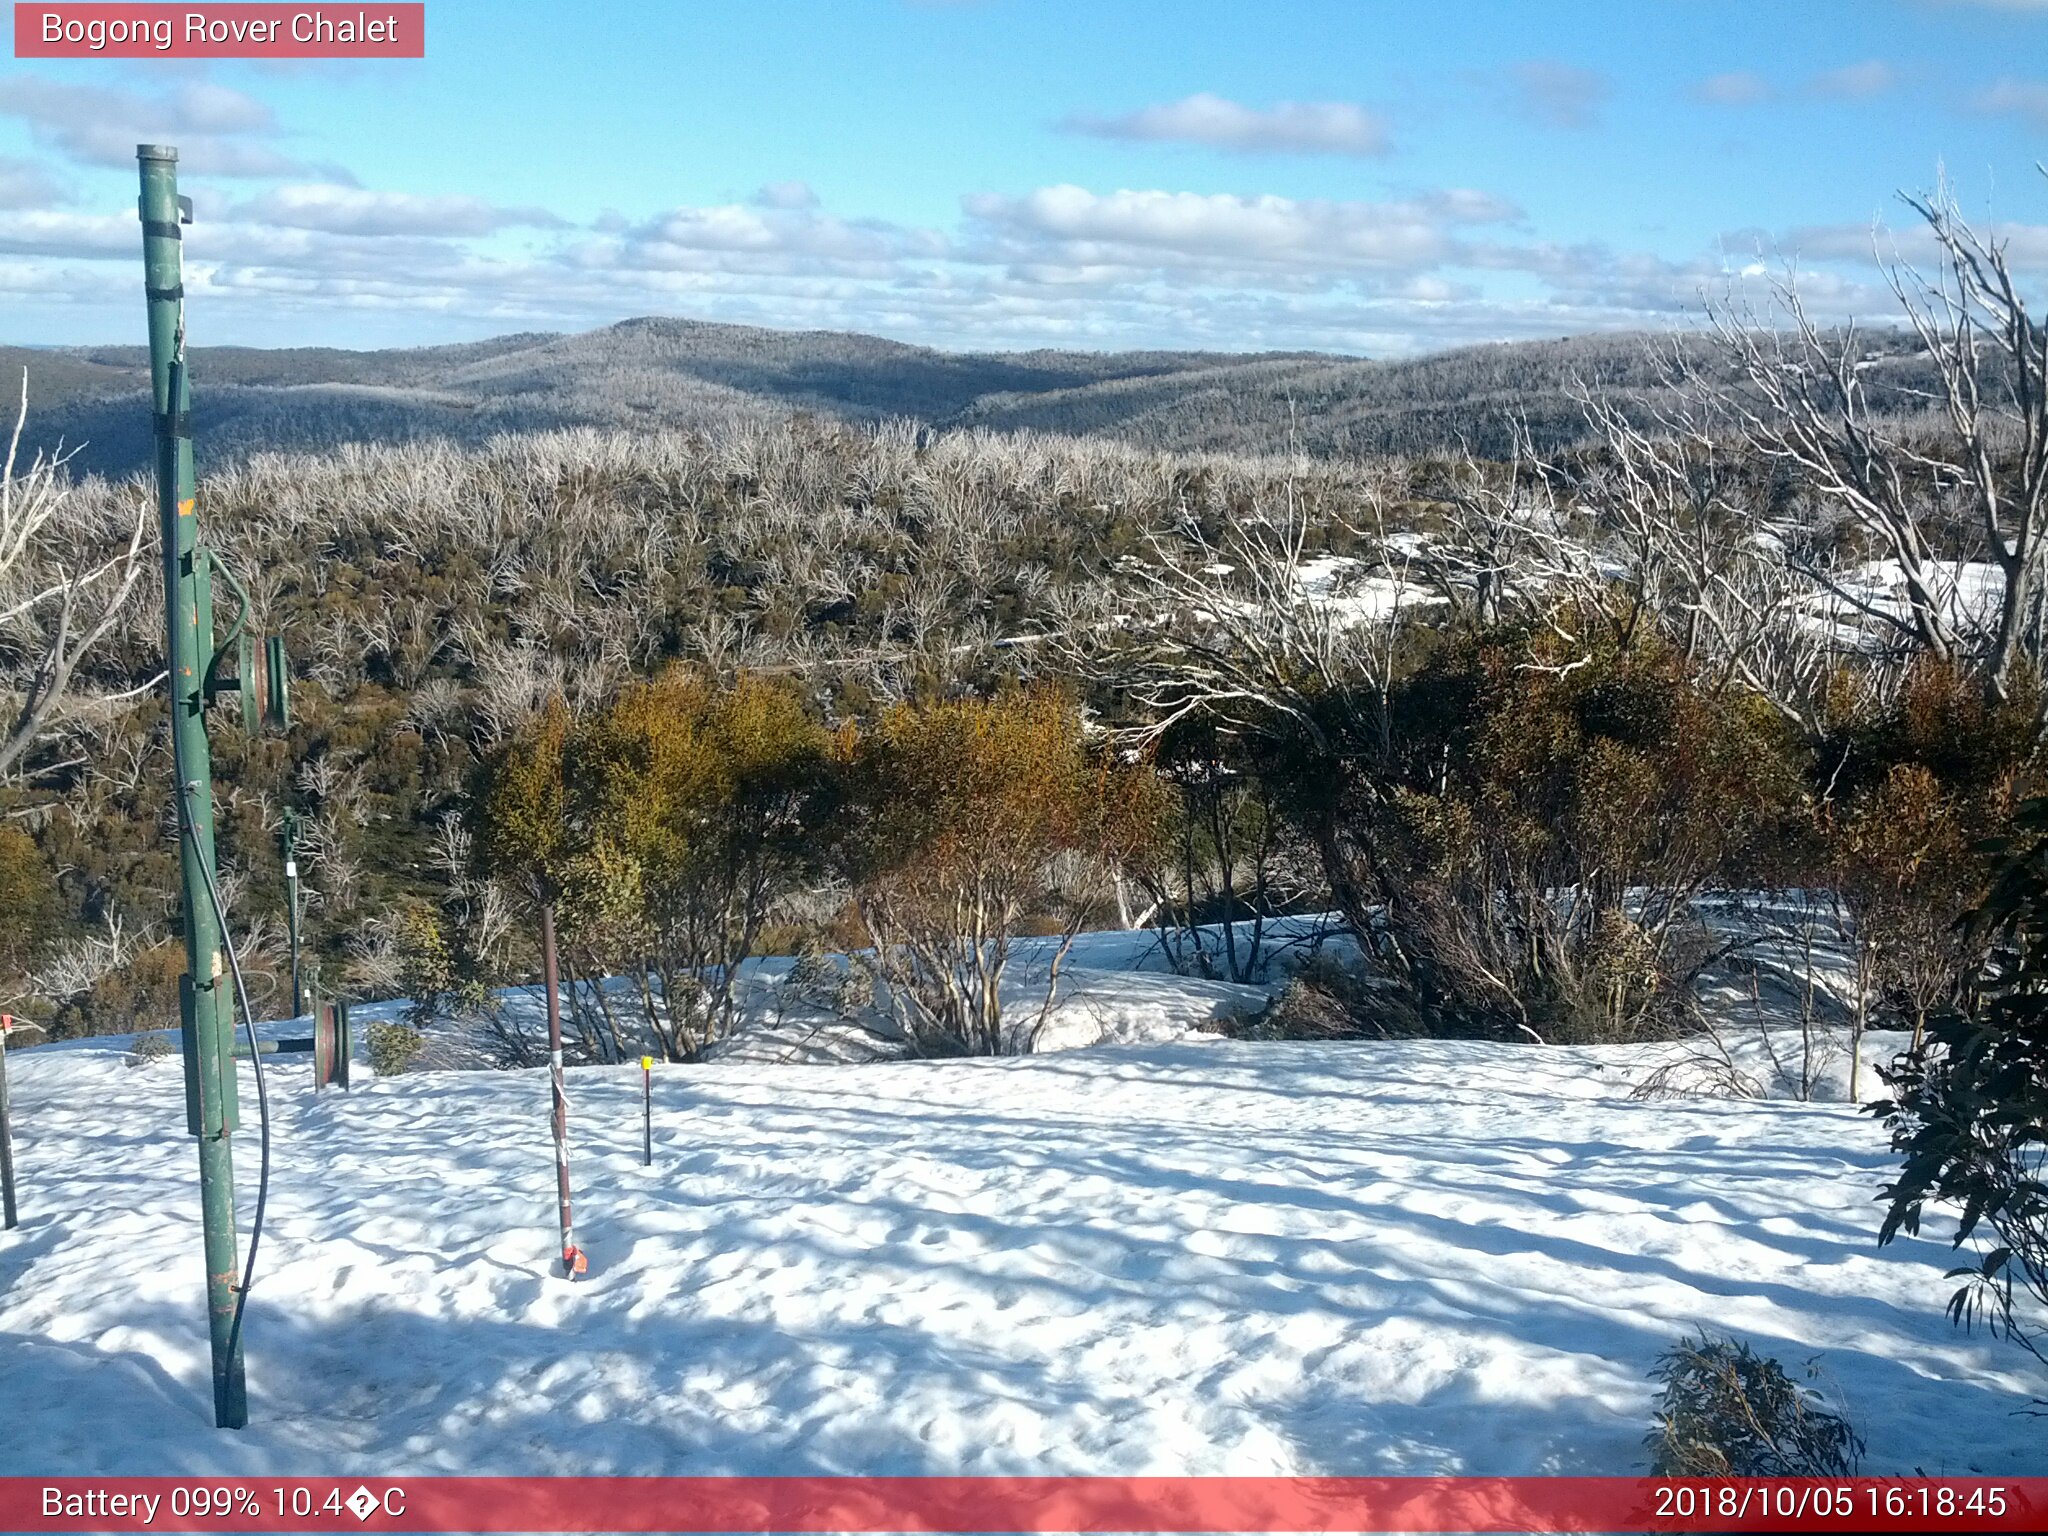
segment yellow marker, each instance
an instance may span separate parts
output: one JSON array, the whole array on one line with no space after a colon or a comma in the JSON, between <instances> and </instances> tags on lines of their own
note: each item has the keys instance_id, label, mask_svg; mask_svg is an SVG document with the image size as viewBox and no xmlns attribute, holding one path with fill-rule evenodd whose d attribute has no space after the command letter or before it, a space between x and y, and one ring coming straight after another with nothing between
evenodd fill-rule
<instances>
[{"instance_id":1,"label":"yellow marker","mask_svg":"<svg viewBox=\"0 0 2048 1536\"><path fill-rule=\"evenodd\" d=\"M189 516L193 515L196 503L196 498L186 498L179 503L178 511L180 516Z\"/></svg>"},{"instance_id":2,"label":"yellow marker","mask_svg":"<svg viewBox=\"0 0 2048 1536\"><path fill-rule=\"evenodd\" d=\"M653 1058L650 1056L642 1056L641 1063L644 1071L651 1070L653 1063Z\"/></svg>"}]
</instances>

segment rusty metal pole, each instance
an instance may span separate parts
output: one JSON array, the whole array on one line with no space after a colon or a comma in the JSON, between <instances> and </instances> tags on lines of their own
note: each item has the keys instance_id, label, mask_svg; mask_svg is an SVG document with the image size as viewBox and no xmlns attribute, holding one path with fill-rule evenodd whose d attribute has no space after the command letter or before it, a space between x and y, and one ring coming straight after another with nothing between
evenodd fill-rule
<instances>
[{"instance_id":1,"label":"rusty metal pole","mask_svg":"<svg viewBox=\"0 0 2048 1536\"><path fill-rule=\"evenodd\" d=\"M305 1010L300 955L300 901L299 878L296 856L298 839L298 819L295 811L288 807L283 812L282 841L288 900L287 916L290 957L293 1018L303 1016Z\"/></svg>"},{"instance_id":2,"label":"rusty metal pole","mask_svg":"<svg viewBox=\"0 0 2048 1536\"><path fill-rule=\"evenodd\" d=\"M566 1277L573 1279L584 1273L588 1263L574 1242L567 1140L567 1105L554 910L551 902L542 904L540 914L552 1092L552 1130L556 1158L562 1265Z\"/></svg>"},{"instance_id":3,"label":"rusty metal pole","mask_svg":"<svg viewBox=\"0 0 2048 1536\"><path fill-rule=\"evenodd\" d=\"M19 1225L14 1168L11 1146L11 1117L5 1036L14 1025L11 1015L0 1014L0 1216L4 1216L4 1229L13 1229Z\"/></svg>"}]
</instances>

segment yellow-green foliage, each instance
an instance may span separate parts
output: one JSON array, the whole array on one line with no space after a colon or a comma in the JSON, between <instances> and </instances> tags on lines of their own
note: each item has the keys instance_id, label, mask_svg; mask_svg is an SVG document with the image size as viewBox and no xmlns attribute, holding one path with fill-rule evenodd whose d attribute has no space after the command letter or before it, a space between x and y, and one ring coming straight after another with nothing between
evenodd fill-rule
<instances>
[{"instance_id":1,"label":"yellow-green foliage","mask_svg":"<svg viewBox=\"0 0 2048 1536\"><path fill-rule=\"evenodd\" d=\"M438 913L421 903L412 903L400 913L396 938L400 967L400 985L410 1002L407 1019L416 1026L423 1026L432 1020L442 999L457 985L455 962Z\"/></svg>"},{"instance_id":2,"label":"yellow-green foliage","mask_svg":"<svg viewBox=\"0 0 2048 1536\"><path fill-rule=\"evenodd\" d=\"M1127 858L1159 836L1168 801L1150 770L1085 750L1072 706L1055 693L1019 691L991 700L972 699L893 708L870 733L849 736L843 745L857 825L849 829L850 873L870 886L922 891L939 901L986 891L1008 920L1038 897L1049 861L1063 852L1112 859Z\"/></svg>"},{"instance_id":3,"label":"yellow-green foliage","mask_svg":"<svg viewBox=\"0 0 2048 1536\"><path fill-rule=\"evenodd\" d=\"M1101 892L1087 880L1131 859L1158 839L1167 815L1165 788L1149 770L1085 748L1073 707L1056 693L1019 691L988 700L971 699L894 707L867 733L846 732L839 743L849 799L840 844L843 870L853 884L862 921L901 1021L915 1044L928 1051L994 1054L1017 1045L1003 1025L1000 985L1010 940L1030 917L1054 917L1033 927L1071 936Z\"/></svg>"},{"instance_id":4,"label":"yellow-green foliage","mask_svg":"<svg viewBox=\"0 0 2048 1536\"><path fill-rule=\"evenodd\" d=\"M748 676L724 686L680 665L626 689L608 706L579 721L552 707L489 765L475 799L478 854L486 870L557 906L572 967L586 974L637 973L649 1026L673 1055L690 1056L730 1022L732 972L754 950L773 903L816 870L820 857L818 815L828 792L829 733L809 715L802 695L787 682Z\"/></svg>"},{"instance_id":5,"label":"yellow-green foliage","mask_svg":"<svg viewBox=\"0 0 2048 1536\"><path fill-rule=\"evenodd\" d=\"M18 827L0 822L0 982L22 975L31 966L51 936L59 915L59 896L54 877L33 839Z\"/></svg>"},{"instance_id":6,"label":"yellow-green foliage","mask_svg":"<svg viewBox=\"0 0 2048 1536\"><path fill-rule=\"evenodd\" d=\"M393 1076L403 1073L418 1056L424 1045L422 1033L410 1024L381 1020L370 1022L368 1033L368 1053L373 1070L380 1076Z\"/></svg>"},{"instance_id":7,"label":"yellow-green foliage","mask_svg":"<svg viewBox=\"0 0 2048 1536\"><path fill-rule=\"evenodd\" d=\"M657 928L664 913L707 881L754 870L758 878L783 883L761 866L800 860L804 814L820 793L830 737L807 713L801 696L789 685L748 675L723 688L680 666L624 692L616 702L572 734L566 750L567 797L575 847L565 865L567 891L597 919L638 915Z\"/></svg>"},{"instance_id":8,"label":"yellow-green foliage","mask_svg":"<svg viewBox=\"0 0 2048 1536\"><path fill-rule=\"evenodd\" d=\"M552 902L560 892L571 853L563 759L573 722L565 703L556 696L526 730L505 745L484 767L474 797L475 855L481 870L541 903Z\"/></svg>"}]
</instances>

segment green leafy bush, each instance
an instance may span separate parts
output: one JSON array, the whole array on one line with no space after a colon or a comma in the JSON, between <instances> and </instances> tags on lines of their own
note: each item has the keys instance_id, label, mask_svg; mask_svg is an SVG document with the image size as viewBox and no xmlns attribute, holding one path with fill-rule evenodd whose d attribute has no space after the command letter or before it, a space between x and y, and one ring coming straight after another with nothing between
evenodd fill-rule
<instances>
[{"instance_id":1,"label":"green leafy bush","mask_svg":"<svg viewBox=\"0 0 2048 1536\"><path fill-rule=\"evenodd\" d=\"M27 972L54 935L61 913L61 900L54 876L34 840L21 828L0 822L0 913L6 916L0 924L0 982Z\"/></svg>"},{"instance_id":2,"label":"green leafy bush","mask_svg":"<svg viewBox=\"0 0 2048 1536\"><path fill-rule=\"evenodd\" d=\"M1965 1328L1983 1316L1994 1330L2044 1359L2035 1323L2023 1320L2018 1307L2027 1296L2036 1308L2048 1307L2048 1099L2048 1028L2044 1028L2043 1001L2048 995L2048 798L2027 801L2016 815L2016 834L2002 843L2003 863L1987 897L1967 925L1990 951L1958 1006L1943 1008L1928 1020L1926 1049L1910 1052L1881 1073L1894 1098L1869 1108L1884 1117L1905 1165L1883 1194L1890 1203L1879 1241L1917 1232L1925 1203L1944 1202L1960 1209L1954 1243L1958 1249L1990 1230L1976 1264L1950 1272L1965 1282L1950 1299L1948 1314Z\"/></svg>"},{"instance_id":3,"label":"green leafy bush","mask_svg":"<svg viewBox=\"0 0 2048 1536\"><path fill-rule=\"evenodd\" d=\"M1570 642L1549 631L1502 628L1444 636L1385 689L1366 682L1317 697L1314 729L1281 719L1270 727L1295 741L1274 756L1286 806L1316 848L1334 900L1370 957L1401 984L1431 1033L1570 1043L1664 1037L1687 1026L1692 982L1714 948L1692 902L1710 889L1767 881L1772 860L1805 813L1802 752L1784 724L1756 697L1713 687L1655 638Z\"/></svg>"},{"instance_id":4,"label":"green leafy bush","mask_svg":"<svg viewBox=\"0 0 2048 1536\"><path fill-rule=\"evenodd\" d=\"M1680 1341L1662 1354L1652 1374L1665 1385L1654 1428L1646 1439L1652 1453L1652 1477L1840 1477L1854 1474L1865 1444L1844 1419L1826 1408L1817 1394L1790 1379L1779 1362L1730 1337L1715 1337L1702 1330L1698 1337Z\"/></svg>"},{"instance_id":5,"label":"green leafy bush","mask_svg":"<svg viewBox=\"0 0 2048 1536\"><path fill-rule=\"evenodd\" d=\"M371 1022L368 1032L369 1061L379 1077L394 1076L405 1072L419 1055L424 1043L423 1037L419 1030L407 1024L379 1020Z\"/></svg>"}]
</instances>

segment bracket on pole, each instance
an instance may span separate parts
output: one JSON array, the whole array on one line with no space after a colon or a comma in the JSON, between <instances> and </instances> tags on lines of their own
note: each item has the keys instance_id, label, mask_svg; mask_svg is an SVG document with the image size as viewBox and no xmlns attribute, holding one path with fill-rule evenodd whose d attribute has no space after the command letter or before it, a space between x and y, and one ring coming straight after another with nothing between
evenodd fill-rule
<instances>
[{"instance_id":1,"label":"bracket on pole","mask_svg":"<svg viewBox=\"0 0 2048 1536\"><path fill-rule=\"evenodd\" d=\"M260 646L250 628L251 602L241 582L216 553L206 551L207 572L220 574L237 598L240 606L232 626L213 652L205 673L205 694L209 705L230 691L240 696L240 723L245 735L253 740L267 728L283 733L291 725L289 669L281 635L266 636ZM232 676L223 673L222 666L232 652L237 666Z\"/></svg>"}]
</instances>

